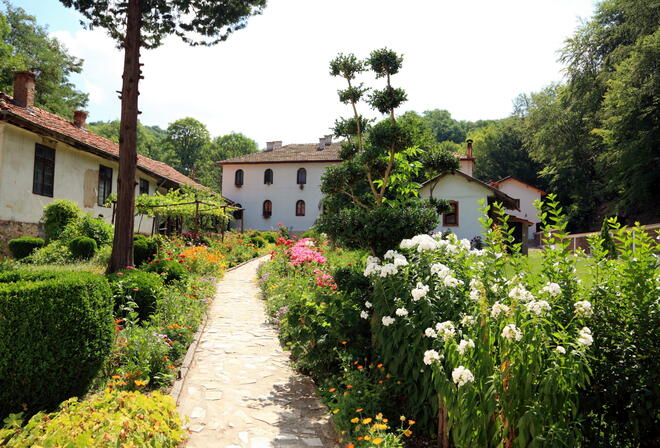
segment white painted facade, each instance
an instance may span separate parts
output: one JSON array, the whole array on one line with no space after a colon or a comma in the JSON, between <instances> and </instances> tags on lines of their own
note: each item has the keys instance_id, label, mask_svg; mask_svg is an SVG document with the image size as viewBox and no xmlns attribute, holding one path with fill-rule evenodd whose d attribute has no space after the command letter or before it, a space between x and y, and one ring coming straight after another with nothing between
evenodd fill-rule
<instances>
[{"instance_id":1,"label":"white painted facade","mask_svg":"<svg viewBox=\"0 0 660 448\"><path fill-rule=\"evenodd\" d=\"M538 212L534 205L535 200L541 200L542 196L541 191L514 178L508 178L498 182L496 186L499 190L512 197L520 200L520 210L512 210L508 212L512 215L519 217L529 221L536 225L541 221L537 216ZM528 240L534 240L534 235L537 226L533 225L528 228Z\"/></svg>"},{"instance_id":2,"label":"white painted facade","mask_svg":"<svg viewBox=\"0 0 660 448\"><path fill-rule=\"evenodd\" d=\"M481 224L478 219L483 215L479 210L481 206L480 201L487 202L487 199L490 194L490 190L475 182L471 182L463 176L455 174L448 174L437 179L424 184L420 190L420 197L424 199L435 198L458 202L458 225L454 226L443 226L443 219L441 215L439 226L433 231L438 232L449 231L454 233L460 239L471 239L482 234Z\"/></svg>"},{"instance_id":3,"label":"white painted facade","mask_svg":"<svg viewBox=\"0 0 660 448\"><path fill-rule=\"evenodd\" d=\"M268 230L277 230L277 223L282 223L295 232L308 230L315 222L321 212L321 204L322 194L320 190L321 178L326 168L337 163L329 162L303 162L272 163L230 164L223 165L222 186L223 196L240 205L244 209L243 216L243 227L247 229ZM299 168L306 168L306 183L302 188L297 183L297 173ZM272 216L265 218L262 213L263 203L267 200L272 202ZM296 216L296 202L302 199L305 203L305 216ZM235 172L240 169L244 172L243 185L239 187L235 185ZM270 168L273 172L273 183L269 185L264 183L264 171ZM240 226L240 222L233 221L233 226Z\"/></svg>"},{"instance_id":4,"label":"white painted facade","mask_svg":"<svg viewBox=\"0 0 660 448\"><path fill-rule=\"evenodd\" d=\"M95 217L101 216L109 223L112 218L112 209L98 206L98 197L99 165L112 168L112 192L117 192L118 163L72 147L62 142L49 139L10 124L0 123L0 220L30 223L38 223L42 216L43 207L55 199L68 199L77 203L83 211ZM36 143L55 149L53 198L33 193L33 178ZM135 220L135 232L150 233L152 226L152 218L138 216ZM156 179L138 169L136 181L139 185L139 179L148 179L150 195L156 191L157 183Z\"/></svg>"}]
</instances>

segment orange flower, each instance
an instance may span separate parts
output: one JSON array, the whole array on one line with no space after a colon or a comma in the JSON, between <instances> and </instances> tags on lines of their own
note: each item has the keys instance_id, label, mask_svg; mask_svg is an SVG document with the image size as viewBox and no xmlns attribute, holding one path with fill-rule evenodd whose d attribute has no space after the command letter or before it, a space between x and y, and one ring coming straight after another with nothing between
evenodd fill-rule
<instances>
[{"instance_id":1,"label":"orange flower","mask_svg":"<svg viewBox=\"0 0 660 448\"><path fill-rule=\"evenodd\" d=\"M365 439L361 436L360 436L356 439L361 440Z\"/></svg>"},{"instance_id":2,"label":"orange flower","mask_svg":"<svg viewBox=\"0 0 660 448\"><path fill-rule=\"evenodd\" d=\"M346 345L347 343L347 341L342 341L341 343L342 345Z\"/></svg>"},{"instance_id":3,"label":"orange flower","mask_svg":"<svg viewBox=\"0 0 660 448\"><path fill-rule=\"evenodd\" d=\"M383 366L383 364L381 363L377 365L378 368L382 368Z\"/></svg>"},{"instance_id":4,"label":"orange flower","mask_svg":"<svg viewBox=\"0 0 660 448\"><path fill-rule=\"evenodd\" d=\"M408 429L403 432L403 433L406 437L410 437L412 435L412 431Z\"/></svg>"},{"instance_id":5,"label":"orange flower","mask_svg":"<svg viewBox=\"0 0 660 448\"><path fill-rule=\"evenodd\" d=\"M333 387L327 390L330 392L331 392L331 393L336 391L336 388Z\"/></svg>"},{"instance_id":6,"label":"orange flower","mask_svg":"<svg viewBox=\"0 0 660 448\"><path fill-rule=\"evenodd\" d=\"M415 424L416 422L413 420L408 420L408 424L411 426Z\"/></svg>"},{"instance_id":7,"label":"orange flower","mask_svg":"<svg viewBox=\"0 0 660 448\"><path fill-rule=\"evenodd\" d=\"M352 385L346 385L346 388L350 388L349 389L353 387Z\"/></svg>"},{"instance_id":8,"label":"orange flower","mask_svg":"<svg viewBox=\"0 0 660 448\"><path fill-rule=\"evenodd\" d=\"M119 375L112 375L112 379L119 379L122 377Z\"/></svg>"},{"instance_id":9,"label":"orange flower","mask_svg":"<svg viewBox=\"0 0 660 448\"><path fill-rule=\"evenodd\" d=\"M347 446L347 448L355 448L355 445L352 443L348 443Z\"/></svg>"},{"instance_id":10,"label":"orange flower","mask_svg":"<svg viewBox=\"0 0 660 448\"><path fill-rule=\"evenodd\" d=\"M354 424L359 422L359 418L356 417L350 420L352 424L353 422Z\"/></svg>"},{"instance_id":11,"label":"orange flower","mask_svg":"<svg viewBox=\"0 0 660 448\"><path fill-rule=\"evenodd\" d=\"M356 409L355 413L356 411L358 413L363 411L363 408L358 408L360 409Z\"/></svg>"}]
</instances>

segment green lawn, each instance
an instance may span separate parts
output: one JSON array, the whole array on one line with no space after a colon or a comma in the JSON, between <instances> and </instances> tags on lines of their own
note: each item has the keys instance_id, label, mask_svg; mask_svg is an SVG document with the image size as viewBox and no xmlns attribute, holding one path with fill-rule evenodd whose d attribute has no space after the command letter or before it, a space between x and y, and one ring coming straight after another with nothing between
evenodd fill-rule
<instances>
[{"instance_id":1,"label":"green lawn","mask_svg":"<svg viewBox=\"0 0 660 448\"><path fill-rule=\"evenodd\" d=\"M592 282L592 278L589 271L589 258L585 256L574 256L577 277L582 281L585 286L590 286ZM541 273L542 267L542 252L538 249L531 249L527 256L529 268L530 268L531 274L536 275Z\"/></svg>"}]
</instances>

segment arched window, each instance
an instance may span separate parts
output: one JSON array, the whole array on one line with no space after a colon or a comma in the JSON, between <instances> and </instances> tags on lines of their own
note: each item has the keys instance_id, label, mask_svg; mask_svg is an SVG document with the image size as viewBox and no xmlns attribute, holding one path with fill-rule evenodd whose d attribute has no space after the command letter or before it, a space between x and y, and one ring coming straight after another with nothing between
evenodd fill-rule
<instances>
[{"instance_id":1,"label":"arched window","mask_svg":"<svg viewBox=\"0 0 660 448\"><path fill-rule=\"evenodd\" d=\"M299 168L297 172L297 184L302 185L306 184L306 169L304 168Z\"/></svg>"},{"instance_id":2,"label":"arched window","mask_svg":"<svg viewBox=\"0 0 660 448\"><path fill-rule=\"evenodd\" d=\"M449 201L450 207L451 205L451 210L443 215L443 226L459 226L459 206L457 201Z\"/></svg>"},{"instance_id":3,"label":"arched window","mask_svg":"<svg viewBox=\"0 0 660 448\"><path fill-rule=\"evenodd\" d=\"M302 200L298 200L296 203L296 216L305 216L305 202Z\"/></svg>"},{"instance_id":4,"label":"arched window","mask_svg":"<svg viewBox=\"0 0 660 448\"><path fill-rule=\"evenodd\" d=\"M239 187L243 185L244 183L244 173L242 169L240 169L235 172L235 186Z\"/></svg>"},{"instance_id":5,"label":"arched window","mask_svg":"<svg viewBox=\"0 0 660 448\"><path fill-rule=\"evenodd\" d=\"M269 200L265 200L263 203L262 210L262 214L264 218L268 218L272 216L272 202Z\"/></svg>"},{"instance_id":6,"label":"arched window","mask_svg":"<svg viewBox=\"0 0 660 448\"><path fill-rule=\"evenodd\" d=\"M264 173L264 184L269 185L273 183L273 173L272 169L266 169Z\"/></svg>"},{"instance_id":7,"label":"arched window","mask_svg":"<svg viewBox=\"0 0 660 448\"><path fill-rule=\"evenodd\" d=\"M233 211L233 215L234 219L238 220L242 220L243 218L243 212L242 205L238 203L234 205L239 209L237 209Z\"/></svg>"}]
</instances>

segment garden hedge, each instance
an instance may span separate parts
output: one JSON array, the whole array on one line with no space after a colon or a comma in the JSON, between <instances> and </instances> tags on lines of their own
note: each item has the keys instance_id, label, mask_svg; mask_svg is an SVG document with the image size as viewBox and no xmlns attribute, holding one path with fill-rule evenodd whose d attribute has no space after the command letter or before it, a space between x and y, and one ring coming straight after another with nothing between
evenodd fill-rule
<instances>
[{"instance_id":1,"label":"garden hedge","mask_svg":"<svg viewBox=\"0 0 660 448\"><path fill-rule=\"evenodd\" d=\"M42 238L32 237L27 236L10 240L8 243L8 246L14 258L18 260L22 259L28 256L37 249L43 247L45 242Z\"/></svg>"},{"instance_id":2,"label":"garden hedge","mask_svg":"<svg viewBox=\"0 0 660 448\"><path fill-rule=\"evenodd\" d=\"M68 398L85 394L110 351L114 333L111 291L104 276L83 272L66 272L10 271L0 274L0 420L9 413L23 411L32 414L40 410L54 409L59 403Z\"/></svg>"},{"instance_id":3,"label":"garden hedge","mask_svg":"<svg viewBox=\"0 0 660 448\"><path fill-rule=\"evenodd\" d=\"M178 281L185 280L188 276L188 271L183 267L181 263L175 260L156 260L143 267L144 271L148 272L157 273L163 276L165 283L169 284Z\"/></svg>"}]
</instances>

